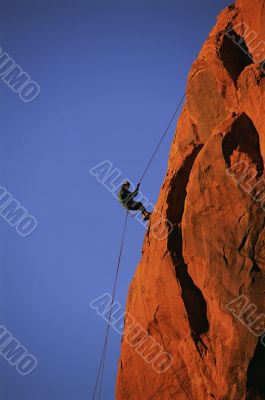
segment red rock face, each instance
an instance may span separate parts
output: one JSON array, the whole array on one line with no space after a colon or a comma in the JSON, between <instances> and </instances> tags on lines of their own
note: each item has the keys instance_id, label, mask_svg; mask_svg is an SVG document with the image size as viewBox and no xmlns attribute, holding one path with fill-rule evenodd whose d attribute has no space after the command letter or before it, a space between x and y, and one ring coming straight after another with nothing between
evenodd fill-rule
<instances>
[{"instance_id":1,"label":"red rock face","mask_svg":"<svg viewBox=\"0 0 265 400\"><path fill-rule=\"evenodd\" d=\"M265 180L264 168L265 146L265 65L261 64L265 57L265 0L241 0L221 13L189 75L185 104L180 117L170 153L168 169L145 239L142 258L130 287L127 304L127 311L117 381L116 398L130 400L187 400L254 400L265 399L265 349L260 338L264 330L265 254ZM167 233L163 239L156 233L162 227ZM138 329L131 322L131 316L135 319ZM149 346L151 342L154 346L152 350Z\"/></svg>"}]
</instances>

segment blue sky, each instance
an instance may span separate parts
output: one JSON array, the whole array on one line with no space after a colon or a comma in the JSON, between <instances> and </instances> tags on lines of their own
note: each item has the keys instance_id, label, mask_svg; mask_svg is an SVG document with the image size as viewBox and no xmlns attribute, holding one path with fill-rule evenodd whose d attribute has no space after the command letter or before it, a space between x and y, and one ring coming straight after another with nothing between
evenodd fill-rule
<instances>
[{"instance_id":1,"label":"blue sky","mask_svg":"<svg viewBox=\"0 0 265 400\"><path fill-rule=\"evenodd\" d=\"M38 221L38 228L31 236L24 238L2 218L0 220L1 248L1 293L0 322L38 359L38 368L28 376L21 376L0 354L0 399L7 400L77 400L90 399L104 337L106 325L89 306L89 302L104 293L111 292L119 248L124 212L114 198L89 172L90 168L107 159L122 172L122 176L137 181L184 91L188 72L215 21L217 13L230 3L226 1L193 1L141 0L107 1L2 0L0 18L0 45L30 77L40 85L40 95L31 103L24 103L0 78L0 153L1 157L0 182ZM135 219L130 218L118 285L117 300L124 306L129 285L141 256L144 229ZM174 124L143 182L141 190L155 204L166 169L169 148L174 134ZM114 399L114 390L121 339L115 332L111 332L107 356L102 399L108 400Z\"/></svg>"}]
</instances>

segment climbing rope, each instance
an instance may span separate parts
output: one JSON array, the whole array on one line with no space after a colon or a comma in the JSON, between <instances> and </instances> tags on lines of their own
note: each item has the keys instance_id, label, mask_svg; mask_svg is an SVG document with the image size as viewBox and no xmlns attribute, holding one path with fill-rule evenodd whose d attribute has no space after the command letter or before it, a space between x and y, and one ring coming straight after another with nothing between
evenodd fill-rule
<instances>
[{"instance_id":1,"label":"climbing rope","mask_svg":"<svg viewBox=\"0 0 265 400\"><path fill-rule=\"evenodd\" d=\"M112 308L114 301L116 290L118 275L120 267L121 258L124 244L126 230L128 218L128 211L126 211L126 213L122 237L117 266L114 283L112 294L111 304L110 309L107 327L105 337L104 344L97 375L96 381L92 398L92 400L94 400L96 394L98 383L100 378L99 390L99 400L100 398L102 385L103 377L104 372L105 358L107 347L108 337L112 312ZM100 373L101 375L101 379L100 377Z\"/></svg>"},{"instance_id":2,"label":"climbing rope","mask_svg":"<svg viewBox=\"0 0 265 400\"><path fill-rule=\"evenodd\" d=\"M142 181L148 170L157 152L165 137L166 136L169 129L174 120L177 113L186 95L186 92L185 92L182 97L175 111L170 120L168 125L165 130L162 136L153 153L142 175L139 181L140 182Z\"/></svg>"},{"instance_id":3,"label":"climbing rope","mask_svg":"<svg viewBox=\"0 0 265 400\"><path fill-rule=\"evenodd\" d=\"M97 389L99 386L99 400L100 400L104 373L105 360L107 348L108 338L113 305L116 291L117 281L120 267L121 259L124 245L127 223L129 213L127 209L124 224L121 243L118 260L113 289L110 309L109 314L107 327L104 342L103 349L101 355L100 361L93 393L92 400L94 400L96 395ZM185 92L179 103L166 128L149 161L139 181L140 183L146 174L153 160L169 129L174 120L181 105L185 97L186 93Z\"/></svg>"}]
</instances>

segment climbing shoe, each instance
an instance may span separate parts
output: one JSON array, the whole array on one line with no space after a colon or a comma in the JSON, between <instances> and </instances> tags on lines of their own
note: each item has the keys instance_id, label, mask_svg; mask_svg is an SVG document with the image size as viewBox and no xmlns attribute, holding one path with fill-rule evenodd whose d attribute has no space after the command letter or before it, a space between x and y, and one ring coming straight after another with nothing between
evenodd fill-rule
<instances>
[{"instance_id":1,"label":"climbing shoe","mask_svg":"<svg viewBox=\"0 0 265 400\"><path fill-rule=\"evenodd\" d=\"M144 211L142 214L144 222L145 221L146 221L150 219L151 213L147 211Z\"/></svg>"}]
</instances>

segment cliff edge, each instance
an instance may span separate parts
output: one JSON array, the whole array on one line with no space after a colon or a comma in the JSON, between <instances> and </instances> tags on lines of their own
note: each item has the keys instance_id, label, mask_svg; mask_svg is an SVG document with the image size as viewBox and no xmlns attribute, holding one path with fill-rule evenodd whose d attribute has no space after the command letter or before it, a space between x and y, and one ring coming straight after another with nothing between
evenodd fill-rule
<instances>
[{"instance_id":1,"label":"cliff edge","mask_svg":"<svg viewBox=\"0 0 265 400\"><path fill-rule=\"evenodd\" d=\"M144 242L142 257L129 290L116 389L116 400L258 400L265 399L265 340L262 335L265 329L265 180L264 169L265 147L265 48L265 0L238 0L235 4L228 7L218 16L217 22L189 73L185 103L178 124L169 157L168 169Z\"/></svg>"}]
</instances>

